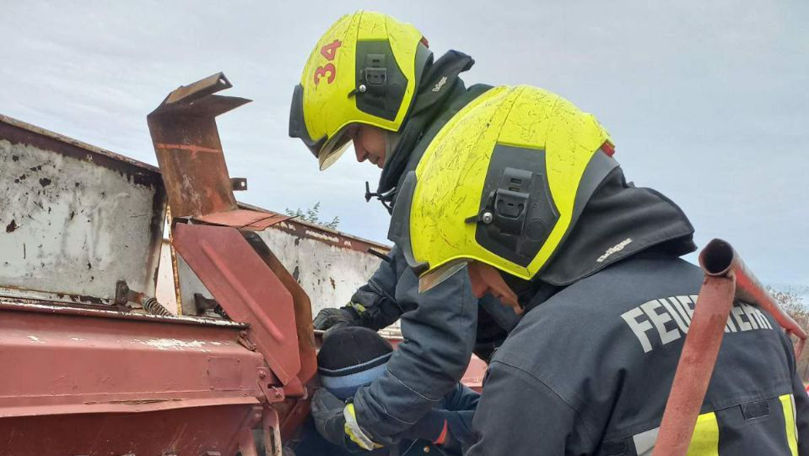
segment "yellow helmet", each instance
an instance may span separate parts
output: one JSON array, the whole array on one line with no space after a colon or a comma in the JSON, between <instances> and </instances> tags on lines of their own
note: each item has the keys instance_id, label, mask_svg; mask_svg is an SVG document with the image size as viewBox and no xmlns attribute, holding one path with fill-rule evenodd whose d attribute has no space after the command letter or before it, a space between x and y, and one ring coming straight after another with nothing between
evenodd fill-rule
<instances>
[{"instance_id":1,"label":"yellow helmet","mask_svg":"<svg viewBox=\"0 0 809 456\"><path fill-rule=\"evenodd\" d=\"M467 105L442 129L427 148L416 169L407 175L397 196L389 238L400 246L408 262L420 277L420 290L425 291L461 269L470 261L479 261L522 279L530 280L543 269L568 235L591 195L611 170L619 165L611 157L612 149L608 134L592 115L583 112L565 99L544 90L527 86L509 87L501 86L490 90Z\"/></svg>"},{"instance_id":2,"label":"yellow helmet","mask_svg":"<svg viewBox=\"0 0 809 456\"><path fill-rule=\"evenodd\" d=\"M359 11L341 18L321 37L308 59L299 84L294 89L289 122L289 134L302 140L319 161L320 169L325 169L337 159L347 146L350 138L344 133L349 125L358 123L370 125L395 132L400 129L413 101L419 79L430 54L422 35L415 27L383 14L365 11Z\"/></svg>"}]
</instances>

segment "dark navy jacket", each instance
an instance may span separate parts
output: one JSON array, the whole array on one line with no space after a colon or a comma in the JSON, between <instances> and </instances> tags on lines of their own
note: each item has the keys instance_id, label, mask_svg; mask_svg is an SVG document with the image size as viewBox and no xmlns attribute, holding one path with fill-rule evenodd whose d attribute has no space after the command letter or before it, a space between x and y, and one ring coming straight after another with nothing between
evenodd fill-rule
<instances>
[{"instance_id":1,"label":"dark navy jacket","mask_svg":"<svg viewBox=\"0 0 809 456\"><path fill-rule=\"evenodd\" d=\"M354 451L344 450L326 441L317 431L311 417L305 422L298 437L287 443L289 449L293 450L295 456L347 456L360 454L378 456L415 456L428 454L442 456L460 456L463 450L473 443L475 438L471 429L474 412L480 395L459 383L442 400L439 407L430 411L402 435L402 440L393 446L369 452L358 448ZM446 429L444 444L437 446L432 443L437 440Z\"/></svg>"},{"instance_id":2,"label":"dark navy jacket","mask_svg":"<svg viewBox=\"0 0 809 456\"><path fill-rule=\"evenodd\" d=\"M651 453L702 279L701 270L687 262L664 255L644 254L624 260L587 278L578 280L526 314L493 358L473 424L481 439L467 454L474 456L565 455L636 455ZM809 400L796 371L792 344L768 312L737 301L728 320L719 355L696 428L689 455L809 455Z\"/></svg>"}]
</instances>

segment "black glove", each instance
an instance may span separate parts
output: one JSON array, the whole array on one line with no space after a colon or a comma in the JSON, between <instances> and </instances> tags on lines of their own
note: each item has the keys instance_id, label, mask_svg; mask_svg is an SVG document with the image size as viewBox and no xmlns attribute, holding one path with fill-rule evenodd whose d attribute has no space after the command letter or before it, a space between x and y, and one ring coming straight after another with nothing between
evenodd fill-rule
<instances>
[{"instance_id":1,"label":"black glove","mask_svg":"<svg viewBox=\"0 0 809 456\"><path fill-rule=\"evenodd\" d=\"M314 329L321 330L325 330L336 327L345 326L361 326L361 321L357 312L349 308L344 307L342 308L324 308L315 316L313 323Z\"/></svg>"},{"instance_id":2,"label":"black glove","mask_svg":"<svg viewBox=\"0 0 809 456\"><path fill-rule=\"evenodd\" d=\"M347 448L347 442L345 430L344 403L330 392L324 388L319 388L313 395L311 402L311 414L314 420L317 431L329 442L342 448Z\"/></svg>"}]
</instances>

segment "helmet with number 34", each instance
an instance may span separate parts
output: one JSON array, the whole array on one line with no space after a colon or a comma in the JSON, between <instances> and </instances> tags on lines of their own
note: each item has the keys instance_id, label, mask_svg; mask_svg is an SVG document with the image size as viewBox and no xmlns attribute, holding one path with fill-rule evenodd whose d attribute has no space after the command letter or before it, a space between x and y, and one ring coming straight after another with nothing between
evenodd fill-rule
<instances>
[{"instance_id":1,"label":"helmet with number 34","mask_svg":"<svg viewBox=\"0 0 809 456\"><path fill-rule=\"evenodd\" d=\"M414 27L383 14L363 10L340 18L320 39L308 59L299 83L294 90L290 115L289 134L302 140L319 161L320 168L324 169L333 164L348 145L350 138L344 133L351 124L366 124L396 133L401 128L413 101L417 85L430 54L422 34Z\"/></svg>"}]
</instances>

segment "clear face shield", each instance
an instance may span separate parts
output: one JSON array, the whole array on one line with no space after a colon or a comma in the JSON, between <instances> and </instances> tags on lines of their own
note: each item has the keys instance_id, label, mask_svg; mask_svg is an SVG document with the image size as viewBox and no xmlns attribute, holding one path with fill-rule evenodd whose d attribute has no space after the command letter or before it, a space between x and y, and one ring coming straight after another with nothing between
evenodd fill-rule
<instances>
[{"instance_id":1,"label":"clear face shield","mask_svg":"<svg viewBox=\"0 0 809 456\"><path fill-rule=\"evenodd\" d=\"M348 146L351 139L350 135L346 134L349 127L344 127L330 138L325 136L316 140L311 138L306 127L303 109L303 89L302 85L298 84L293 91L293 96L290 110L289 125L289 136L301 139L306 146L318 160L321 171L332 165L342 154Z\"/></svg>"}]
</instances>

